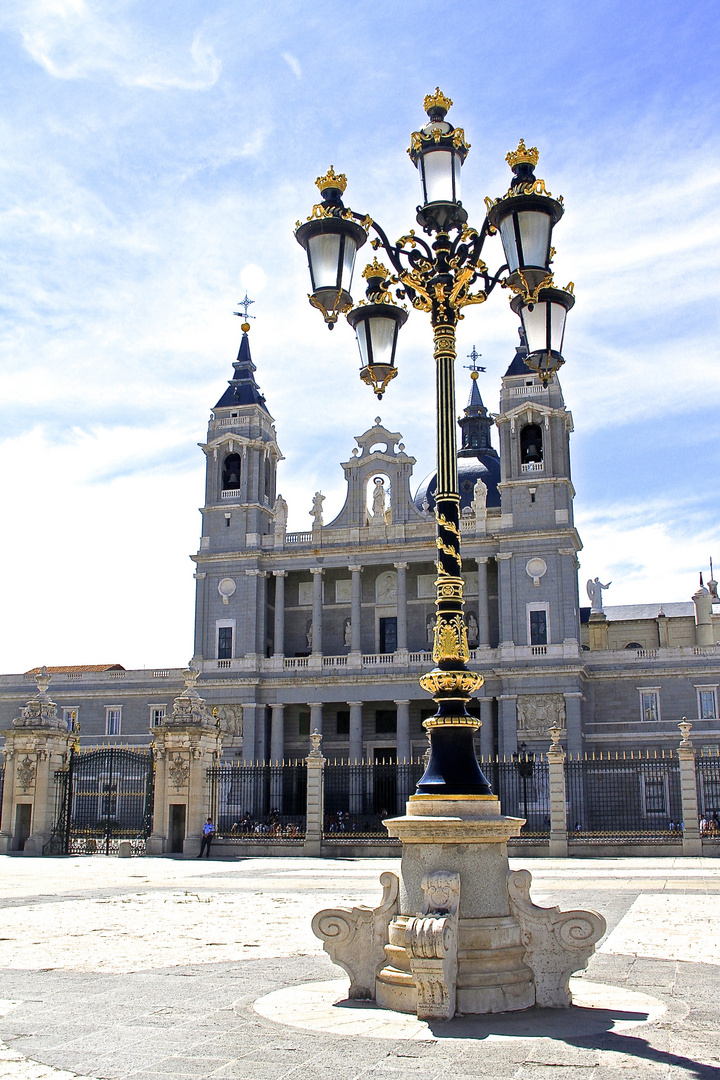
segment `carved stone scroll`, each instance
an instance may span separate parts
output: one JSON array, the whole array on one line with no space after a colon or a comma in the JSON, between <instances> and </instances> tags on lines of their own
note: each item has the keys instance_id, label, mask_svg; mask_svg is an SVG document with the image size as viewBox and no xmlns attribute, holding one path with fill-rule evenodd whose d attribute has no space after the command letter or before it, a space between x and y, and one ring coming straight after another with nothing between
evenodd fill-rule
<instances>
[{"instance_id":1,"label":"carved stone scroll","mask_svg":"<svg viewBox=\"0 0 720 1080\"><path fill-rule=\"evenodd\" d=\"M511 911L521 928L523 943L526 949L524 961L533 971L535 979L536 1005L540 1007L565 1008L572 1004L572 997L568 984L570 976L576 971L585 969L598 941L606 931L606 920L599 914L591 910L562 911L557 907L545 908L535 905L530 898L531 873L525 869L508 874L508 889Z\"/></svg>"},{"instance_id":2,"label":"carved stone scroll","mask_svg":"<svg viewBox=\"0 0 720 1080\"><path fill-rule=\"evenodd\" d=\"M333 962L344 969L350 978L349 999L375 999L375 976L385 961L384 946L388 939L388 925L397 913L399 883L397 875L391 872L383 872L380 876L383 893L380 905L374 909L363 906L348 908L326 909L319 912L312 919L312 931L323 943L323 948Z\"/></svg>"},{"instance_id":3,"label":"carved stone scroll","mask_svg":"<svg viewBox=\"0 0 720 1080\"><path fill-rule=\"evenodd\" d=\"M421 885L424 895L424 916L409 919L405 933L405 946L410 962L410 968L417 990L417 1015L419 1019L451 1019L455 1013L456 1003L458 930L457 919L460 891L460 874L445 871L439 871L423 878Z\"/></svg>"}]
</instances>

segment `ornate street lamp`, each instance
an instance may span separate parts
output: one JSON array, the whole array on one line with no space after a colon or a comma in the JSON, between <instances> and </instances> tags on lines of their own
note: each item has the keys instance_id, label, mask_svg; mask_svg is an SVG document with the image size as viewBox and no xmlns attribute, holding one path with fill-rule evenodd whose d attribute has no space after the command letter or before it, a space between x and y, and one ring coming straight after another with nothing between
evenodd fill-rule
<instances>
[{"instance_id":1,"label":"ornate street lamp","mask_svg":"<svg viewBox=\"0 0 720 1080\"><path fill-rule=\"evenodd\" d=\"M527 744L522 742L517 751L513 753L512 758L513 762L522 781L523 795L523 815L527 825L527 781L533 777L535 762L535 756L534 752L527 753Z\"/></svg>"},{"instance_id":2,"label":"ornate street lamp","mask_svg":"<svg viewBox=\"0 0 720 1080\"><path fill-rule=\"evenodd\" d=\"M480 722L467 712L467 703L483 682L483 676L468 669L469 649L463 614L463 582L461 574L459 503L456 446L454 365L456 327L467 305L483 303L497 283L515 293L511 307L521 317L528 342L528 362L546 383L561 364L565 316L574 302L571 284L565 291L554 286L550 264L553 254L552 229L563 214L562 200L552 198L533 171L538 156L536 148L526 149L523 141L507 159L513 170L512 186L501 199L485 201L488 211L479 232L467 224L468 216L460 200L461 170L469 150L463 131L444 119L453 103L437 89L423 101L429 122L412 135L408 153L418 170L423 197L416 218L430 243L412 230L393 245L375 220L343 206L346 178L331 170L316 182L323 196L305 223L297 223L295 236L308 254L312 287L310 302L321 310L330 329L344 312L356 333L361 359L360 377L381 397L396 372L395 357L398 333L408 314L391 295L430 315L433 328L437 400L437 539L436 621L433 646L434 669L420 678L421 687L433 695L438 711L423 723L430 735L431 754L417 791L427 795L482 795L492 793L474 755L473 736ZM350 291L354 258L371 229L376 234L370 246L383 249L391 265L390 271L375 259L364 271L368 296L353 309ZM507 262L492 276L481 256L486 239L499 231Z\"/></svg>"}]
</instances>

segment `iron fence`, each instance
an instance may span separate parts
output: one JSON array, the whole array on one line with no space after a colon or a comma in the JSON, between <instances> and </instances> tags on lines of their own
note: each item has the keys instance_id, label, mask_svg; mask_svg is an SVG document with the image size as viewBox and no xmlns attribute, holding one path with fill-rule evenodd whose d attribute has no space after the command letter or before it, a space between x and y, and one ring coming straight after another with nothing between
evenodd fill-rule
<instances>
[{"instance_id":1,"label":"iron fence","mask_svg":"<svg viewBox=\"0 0 720 1080\"><path fill-rule=\"evenodd\" d=\"M335 762L326 764L324 770L324 812L323 835L326 840L345 840L351 838L388 839L388 833L382 823L383 819L405 813L405 804L415 788L425 769L424 761L420 760L403 763Z\"/></svg>"},{"instance_id":2,"label":"iron fence","mask_svg":"<svg viewBox=\"0 0 720 1080\"><path fill-rule=\"evenodd\" d=\"M720 840L720 756L715 755L711 756L703 755L696 758L696 770L698 805L699 812L701 816L700 825L703 840Z\"/></svg>"},{"instance_id":3,"label":"iron fence","mask_svg":"<svg viewBox=\"0 0 720 1080\"><path fill-rule=\"evenodd\" d=\"M280 765L244 765L235 763L228 765L221 764L207 769L207 796L208 814L212 817L216 827L216 836L231 840L288 841L301 841L305 834L307 778L304 763L284 763Z\"/></svg>"},{"instance_id":4,"label":"iron fence","mask_svg":"<svg viewBox=\"0 0 720 1080\"><path fill-rule=\"evenodd\" d=\"M44 846L47 854L117 854L121 840L130 840L133 854L145 854L145 840L152 831L154 785L154 762L151 750L134 750L118 747L106 747L93 750L71 750L68 768L55 774L55 819L50 841Z\"/></svg>"},{"instance_id":5,"label":"iron fence","mask_svg":"<svg viewBox=\"0 0 720 1080\"><path fill-rule=\"evenodd\" d=\"M677 757L632 753L601 756L566 761L568 835L572 838L596 841L620 841L632 843L665 842L680 837L682 830L682 811L679 762Z\"/></svg>"},{"instance_id":6,"label":"iron fence","mask_svg":"<svg viewBox=\"0 0 720 1080\"><path fill-rule=\"evenodd\" d=\"M515 844L527 841L541 841L549 839L551 822L550 818L549 765L547 761L527 758L519 760L482 759L480 763L483 772L490 783L494 794L499 796L503 815L525 818L519 837L510 838L509 843Z\"/></svg>"},{"instance_id":7,"label":"iron fence","mask_svg":"<svg viewBox=\"0 0 720 1080\"><path fill-rule=\"evenodd\" d=\"M0 763L0 826L2 823L2 811L3 801L4 787L5 769L5 765L4 761Z\"/></svg>"}]
</instances>

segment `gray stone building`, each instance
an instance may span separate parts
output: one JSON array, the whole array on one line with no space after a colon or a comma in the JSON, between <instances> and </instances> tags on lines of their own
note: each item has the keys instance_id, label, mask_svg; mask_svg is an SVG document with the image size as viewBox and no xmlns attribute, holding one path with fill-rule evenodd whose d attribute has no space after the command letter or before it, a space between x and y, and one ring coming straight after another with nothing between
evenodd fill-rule
<instances>
[{"instance_id":1,"label":"gray stone building","mask_svg":"<svg viewBox=\"0 0 720 1080\"><path fill-rule=\"evenodd\" d=\"M321 730L327 757L391 761L420 756L427 747L421 721L435 709L417 682L429 666L435 590L434 474L415 486L414 464L398 432L389 432L377 417L342 464L347 484L346 503L334 521L324 523L321 492L315 498L308 532L287 532L287 503L277 491L277 467L282 458L273 420L257 382L246 330L228 387L212 411L205 444L206 488L200 549L195 555L197 589L194 661L202 672L198 687L226 730L225 753L253 762L305 756L310 730ZM491 417L482 401L475 371L460 426L459 472L466 609L472 665L486 680L475 706L483 722L477 738L480 754L509 756L524 742L530 750L546 750L550 725L559 722L569 752L674 748L681 717L693 720L696 745L716 750L719 745L720 619L716 582L701 585L690 602L602 608L602 588L596 586L593 612L581 602L578 581L580 539L574 525L570 454L572 423L557 376L545 388L525 363L522 343L502 379L499 414ZM180 668L127 672L119 665L55 669L51 692L69 723L80 722L81 742L144 743L183 686ZM30 674L0 676L0 728L7 727L35 686ZM495 427L500 452L491 442Z\"/></svg>"}]
</instances>

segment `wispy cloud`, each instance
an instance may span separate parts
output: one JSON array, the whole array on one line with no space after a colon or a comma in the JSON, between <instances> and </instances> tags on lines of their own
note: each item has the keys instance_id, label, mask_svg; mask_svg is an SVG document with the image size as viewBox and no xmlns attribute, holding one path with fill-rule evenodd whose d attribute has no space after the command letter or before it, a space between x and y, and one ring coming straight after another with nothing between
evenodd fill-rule
<instances>
[{"instance_id":1,"label":"wispy cloud","mask_svg":"<svg viewBox=\"0 0 720 1080\"><path fill-rule=\"evenodd\" d=\"M302 78L302 69L299 60L292 54L288 52L283 52L282 57L298 80Z\"/></svg>"},{"instance_id":2,"label":"wispy cloud","mask_svg":"<svg viewBox=\"0 0 720 1080\"><path fill-rule=\"evenodd\" d=\"M139 33L126 16L124 3L102 3L92 0L36 0L20 9L16 20L25 48L30 55L49 75L62 80L109 78L124 86L151 89L207 90L217 83L222 66L212 47L198 32L185 52L149 40Z\"/></svg>"}]
</instances>

